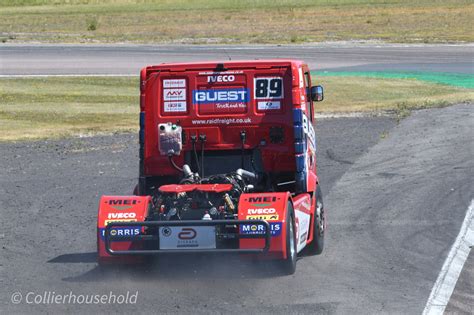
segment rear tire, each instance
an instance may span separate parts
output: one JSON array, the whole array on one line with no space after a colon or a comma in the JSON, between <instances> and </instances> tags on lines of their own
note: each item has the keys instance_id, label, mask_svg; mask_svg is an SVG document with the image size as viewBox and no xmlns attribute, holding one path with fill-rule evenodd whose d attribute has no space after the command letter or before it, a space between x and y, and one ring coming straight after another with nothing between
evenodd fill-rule
<instances>
[{"instance_id":1,"label":"rear tire","mask_svg":"<svg viewBox=\"0 0 474 315\"><path fill-rule=\"evenodd\" d=\"M318 185L315 195L316 201L316 207L314 216L313 221L313 239L311 243L307 245L304 252L308 255L318 255L322 253L324 248L325 223L325 218L324 207L320 185Z\"/></svg>"},{"instance_id":2,"label":"rear tire","mask_svg":"<svg viewBox=\"0 0 474 315\"><path fill-rule=\"evenodd\" d=\"M285 275L289 275L294 274L296 269L297 253L297 249L296 232L294 214L293 206L291 202L288 202L288 209L285 220L286 224L286 239L285 243L287 255L287 258L279 262L280 266L282 270Z\"/></svg>"}]
</instances>

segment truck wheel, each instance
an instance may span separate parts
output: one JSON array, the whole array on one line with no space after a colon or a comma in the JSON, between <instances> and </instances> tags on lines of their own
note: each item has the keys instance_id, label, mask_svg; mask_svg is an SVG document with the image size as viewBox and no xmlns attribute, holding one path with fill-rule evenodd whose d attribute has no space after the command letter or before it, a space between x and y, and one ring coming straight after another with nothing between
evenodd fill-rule
<instances>
[{"instance_id":1,"label":"truck wheel","mask_svg":"<svg viewBox=\"0 0 474 315\"><path fill-rule=\"evenodd\" d=\"M294 214L293 206L291 202L288 202L288 209L285 220L286 224L286 246L287 258L279 262L282 270L284 274L289 275L294 274L296 269L297 253L297 249L296 232Z\"/></svg>"},{"instance_id":2,"label":"truck wheel","mask_svg":"<svg viewBox=\"0 0 474 315\"><path fill-rule=\"evenodd\" d=\"M311 243L306 246L305 250L305 254L310 255L318 255L322 253L324 246L324 240L325 230L324 232L325 224L325 220L324 207L320 185L318 185L315 196L316 198L316 208L314 217L313 222L313 239Z\"/></svg>"}]
</instances>

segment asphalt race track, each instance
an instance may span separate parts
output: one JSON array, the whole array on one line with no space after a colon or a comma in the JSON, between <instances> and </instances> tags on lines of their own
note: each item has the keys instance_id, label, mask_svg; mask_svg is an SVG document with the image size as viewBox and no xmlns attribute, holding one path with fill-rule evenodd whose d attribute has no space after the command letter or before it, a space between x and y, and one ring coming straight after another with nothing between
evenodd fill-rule
<instances>
[{"instance_id":1,"label":"asphalt race track","mask_svg":"<svg viewBox=\"0 0 474 315\"><path fill-rule=\"evenodd\" d=\"M218 46L182 45L177 46L167 45L150 46L124 45L19 45L1 44L0 49L0 75L91 74L107 74L138 75L140 67L165 62L184 62L208 60L249 59L282 58L295 58L305 60L312 69L319 70L354 71L423 71L465 73L474 73L473 57L474 45L376 45L372 44L358 45L351 43L340 43L338 44L299 45Z\"/></svg>"},{"instance_id":2,"label":"asphalt race track","mask_svg":"<svg viewBox=\"0 0 474 315\"><path fill-rule=\"evenodd\" d=\"M474 197L474 144L473 140L474 108L470 103L445 108L417 111L399 123L388 117L321 119L316 126L318 141L318 165L329 223L325 252L320 256L300 258L294 276L281 276L270 266L240 259L233 256L168 256L147 267L99 269L95 263L97 202L101 194L130 194L136 182L138 166L138 147L136 134L5 144L0 145L0 202L2 229L0 233L0 313L126 312L131 313L276 313L367 314L382 313L421 314L451 247L459 232L468 207ZM342 58L341 68L357 66L366 71L384 64L398 70L408 66L420 69L426 64L452 72L473 71L468 46L453 46L452 50L431 46L425 51L418 47L386 46L378 58L365 56L373 50L343 48L349 52L346 58L327 52L324 67L333 69ZM13 46L2 46L0 74L67 74L90 73L87 67L79 67L79 62L65 69L61 51L69 49L61 46L54 55L52 46L37 47L37 60L43 60L45 65L30 68L12 60L23 56L25 65L34 63L33 55L5 53ZM56 295L137 294L136 304L118 304L99 305L46 303L42 298L46 291ZM473 313L473 254L472 250L446 312ZM127 65L112 67L102 59L101 74L132 73ZM182 48L179 58L197 59L199 55ZM71 48L71 56L87 56L96 54L85 49L78 52ZM316 57L308 53L294 56L315 62ZM91 58L90 71L105 52ZM22 295L19 304L11 302L18 294ZM126 60L119 52L115 60ZM133 65L148 61L136 59ZM302 49L293 46L295 54ZM114 56L107 60L113 64Z\"/></svg>"}]
</instances>

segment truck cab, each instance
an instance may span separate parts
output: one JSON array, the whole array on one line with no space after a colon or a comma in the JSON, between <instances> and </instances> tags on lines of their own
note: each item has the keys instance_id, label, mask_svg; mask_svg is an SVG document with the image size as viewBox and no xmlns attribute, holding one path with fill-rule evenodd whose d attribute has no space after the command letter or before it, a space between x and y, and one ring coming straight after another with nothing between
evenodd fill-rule
<instances>
[{"instance_id":1,"label":"truck cab","mask_svg":"<svg viewBox=\"0 0 474 315\"><path fill-rule=\"evenodd\" d=\"M164 64L146 67L141 70L140 83L139 179L133 196L102 196L98 216L98 241L99 263L104 264L127 260L133 262L144 255L172 253L211 252L250 254L262 259L276 259L288 275L295 271L297 254L305 250L309 255L322 253L326 222L317 170L314 102L323 100L322 86L312 86L310 72L306 63L296 60L254 60L250 61L236 61Z\"/></svg>"},{"instance_id":2,"label":"truck cab","mask_svg":"<svg viewBox=\"0 0 474 315\"><path fill-rule=\"evenodd\" d=\"M162 124L170 124L181 128L181 141L183 154L175 154L174 160L177 165L189 164L196 170L202 168L204 175L225 173L240 165L243 169L258 170L267 175L273 191L310 192L315 190L317 181L316 160L316 138L314 130L314 109L313 102L323 100L322 87L312 87L310 72L307 65L297 60L264 60L258 61L237 61L158 65L144 68L141 72L140 123L140 168L138 193L149 194L151 189L159 185L175 181L180 172L169 163L167 154L160 150L159 128L167 128ZM202 148L205 152L205 162L197 164L193 156L196 150L199 157Z\"/></svg>"}]
</instances>

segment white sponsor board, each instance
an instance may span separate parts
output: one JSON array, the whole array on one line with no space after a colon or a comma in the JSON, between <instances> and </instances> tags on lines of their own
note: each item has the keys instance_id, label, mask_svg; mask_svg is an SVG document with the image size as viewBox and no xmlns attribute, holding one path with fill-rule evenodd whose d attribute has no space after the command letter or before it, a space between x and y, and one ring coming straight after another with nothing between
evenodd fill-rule
<instances>
[{"instance_id":1,"label":"white sponsor board","mask_svg":"<svg viewBox=\"0 0 474 315\"><path fill-rule=\"evenodd\" d=\"M186 112L187 110L187 108L186 101L176 101L174 102L164 102L164 112Z\"/></svg>"},{"instance_id":2,"label":"white sponsor board","mask_svg":"<svg viewBox=\"0 0 474 315\"><path fill-rule=\"evenodd\" d=\"M189 226L187 227L161 227L159 231L160 245L160 249L216 249L216 235L214 226Z\"/></svg>"},{"instance_id":3,"label":"white sponsor board","mask_svg":"<svg viewBox=\"0 0 474 315\"><path fill-rule=\"evenodd\" d=\"M163 88L182 88L186 87L186 83L185 79L170 79L168 80L163 80Z\"/></svg>"},{"instance_id":4,"label":"white sponsor board","mask_svg":"<svg viewBox=\"0 0 474 315\"><path fill-rule=\"evenodd\" d=\"M260 110L279 110L281 107L281 102L279 101L259 101L257 105L259 111Z\"/></svg>"}]
</instances>

